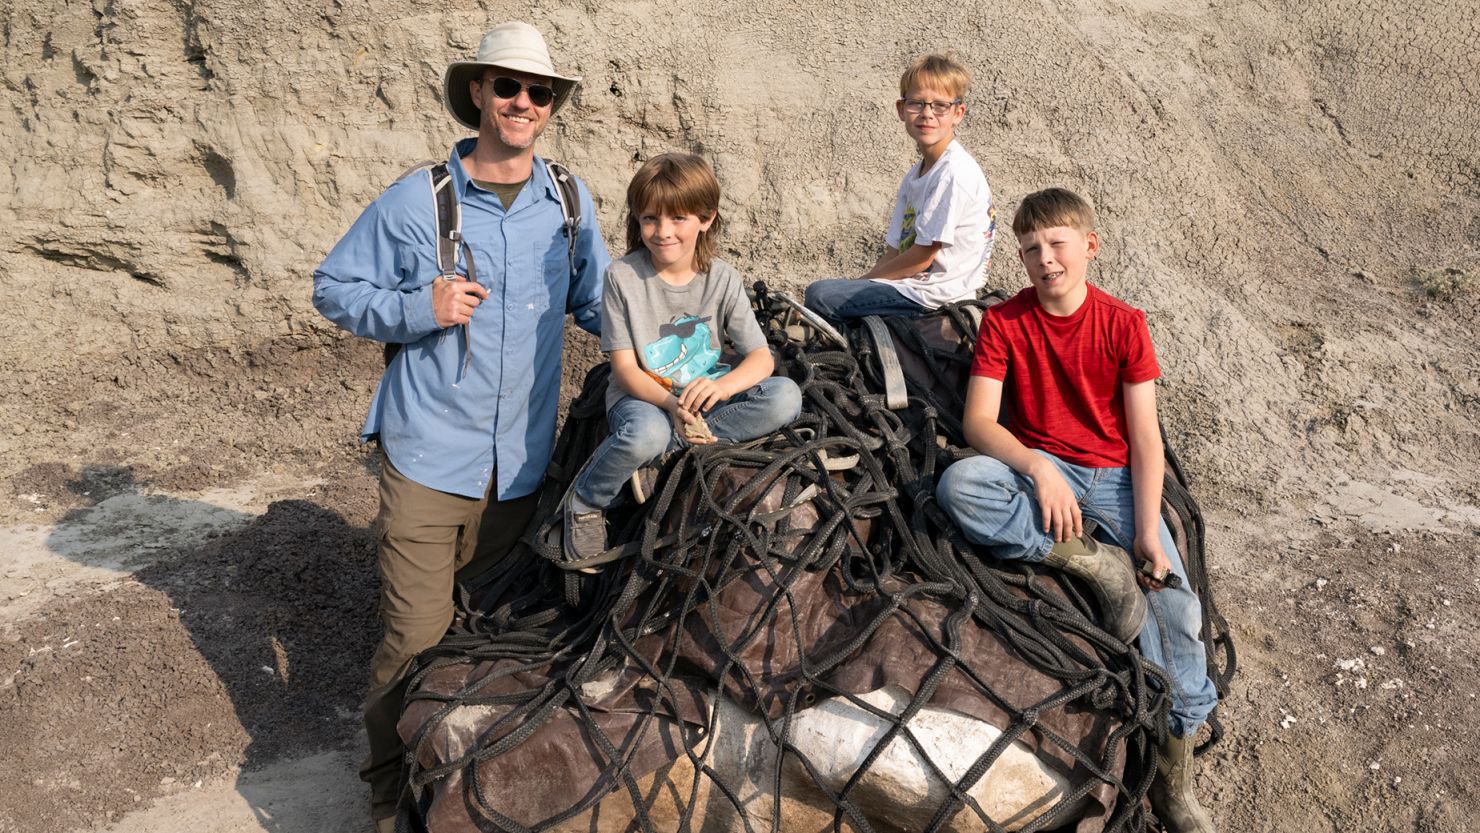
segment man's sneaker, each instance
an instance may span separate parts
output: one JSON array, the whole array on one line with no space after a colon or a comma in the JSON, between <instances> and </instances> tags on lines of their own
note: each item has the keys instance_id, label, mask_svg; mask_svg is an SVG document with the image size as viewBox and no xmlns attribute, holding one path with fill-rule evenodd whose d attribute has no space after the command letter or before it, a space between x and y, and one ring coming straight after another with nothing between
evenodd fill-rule
<instances>
[{"instance_id":1,"label":"man's sneaker","mask_svg":"<svg viewBox=\"0 0 1480 833\"><path fill-rule=\"evenodd\" d=\"M1083 535L1065 542L1057 542L1042 563L1061 570L1084 581L1089 587L1100 608L1106 630L1128 644L1138 636L1147 614L1147 604L1135 577L1130 558L1124 549L1097 541L1092 535L1093 525L1087 523Z\"/></svg>"},{"instance_id":2,"label":"man's sneaker","mask_svg":"<svg viewBox=\"0 0 1480 833\"><path fill-rule=\"evenodd\" d=\"M583 561L601 555L606 549L606 527L604 513L601 509L579 509L574 505L578 502L584 504L576 494L573 484L564 497L561 507L563 515L563 548L567 561Z\"/></svg>"}]
</instances>

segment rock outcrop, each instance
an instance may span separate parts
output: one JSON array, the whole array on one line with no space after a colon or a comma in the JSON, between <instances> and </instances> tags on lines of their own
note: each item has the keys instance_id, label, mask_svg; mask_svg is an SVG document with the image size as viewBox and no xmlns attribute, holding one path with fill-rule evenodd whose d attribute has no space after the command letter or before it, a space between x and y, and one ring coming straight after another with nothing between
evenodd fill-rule
<instances>
[{"instance_id":1,"label":"rock outcrop","mask_svg":"<svg viewBox=\"0 0 1480 833\"><path fill-rule=\"evenodd\" d=\"M469 8L422 2L182 0L38 0L8 4L3 15L3 97L9 116L0 123L0 267L8 297L0 325L23 336L0 348L4 367L32 374L130 351L190 351L329 333L308 302L308 273L360 209L408 164L440 156L461 131L442 110L439 82L446 62L473 54L480 32L496 20L525 16L545 32L558 62L586 80L541 145L591 184L609 240L620 238L621 195L636 161L658 151L685 147L711 157L725 187L726 256L754 277L794 287L816 276L857 272L876 256L894 189L912 154L893 113L897 74L913 52L954 48L976 72L962 139L986 169L1004 222L1023 193L1054 183L1082 190L1099 204L1107 247L1093 279L1148 311L1162 356L1173 435L1213 485L1260 499L1320 494L1341 479L1309 477L1341 459L1344 476L1385 484L1391 471L1426 468L1425 437L1451 432L1473 447L1479 386L1473 337L1456 344L1455 325L1473 334L1475 293L1430 298L1411 284L1430 269L1476 270L1480 182L1477 25L1467 9L1430 0L1404 6L1327 0L1292 9L1254 3L912 4L762 2L667 5L639 2ZM1001 288L1023 285L1009 234L1001 237L990 281Z\"/></svg>"}]
</instances>

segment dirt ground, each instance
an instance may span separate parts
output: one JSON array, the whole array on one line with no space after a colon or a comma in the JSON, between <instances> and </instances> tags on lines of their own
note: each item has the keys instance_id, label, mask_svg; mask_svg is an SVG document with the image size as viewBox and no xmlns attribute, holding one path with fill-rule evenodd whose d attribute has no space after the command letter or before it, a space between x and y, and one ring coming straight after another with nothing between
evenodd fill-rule
<instances>
[{"instance_id":1,"label":"dirt ground","mask_svg":"<svg viewBox=\"0 0 1480 833\"><path fill-rule=\"evenodd\" d=\"M9 753L0 759L0 831L35 833L114 830L347 831L366 827L355 769L360 746L357 699L375 634L372 522L376 506L373 453L350 442L379 359L373 345L333 337L317 342L293 339L257 346L235 357L207 352L170 357L127 357L115 366L42 374L24 436L52 431L42 411L64 422L69 435L105 438L87 451L54 454L14 475L3 505L7 561L0 578L0 729ZM1471 504L1466 515L1394 500L1365 502L1355 493L1344 500L1295 512L1270 513L1236 505L1211 505L1209 543L1218 599L1238 641L1240 673L1221 711L1229 735L1203 761L1199 784L1224 830L1466 831L1479 804L1480 767L1470 753L1477 741L1480 638L1471 626L1480 595L1480 527ZM584 336L575 336L572 378L590 354Z\"/></svg>"}]
</instances>

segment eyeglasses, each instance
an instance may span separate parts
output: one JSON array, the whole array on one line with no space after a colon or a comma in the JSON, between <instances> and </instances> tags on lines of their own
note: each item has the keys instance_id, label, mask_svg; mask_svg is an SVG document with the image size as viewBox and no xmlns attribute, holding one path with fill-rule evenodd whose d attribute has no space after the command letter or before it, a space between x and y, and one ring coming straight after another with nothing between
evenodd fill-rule
<instances>
[{"instance_id":1,"label":"eyeglasses","mask_svg":"<svg viewBox=\"0 0 1480 833\"><path fill-rule=\"evenodd\" d=\"M521 90L527 91L531 103L537 107L547 107L554 101L555 92L552 87L541 84L525 84L513 78L502 76L495 76L491 81L493 92L496 97L503 99L512 99L518 96Z\"/></svg>"},{"instance_id":2,"label":"eyeglasses","mask_svg":"<svg viewBox=\"0 0 1480 833\"><path fill-rule=\"evenodd\" d=\"M962 100L958 99L951 101L928 101L907 98L901 100L904 111L912 115L918 115L928 106L933 114L938 117L946 115L953 107L962 104Z\"/></svg>"}]
</instances>

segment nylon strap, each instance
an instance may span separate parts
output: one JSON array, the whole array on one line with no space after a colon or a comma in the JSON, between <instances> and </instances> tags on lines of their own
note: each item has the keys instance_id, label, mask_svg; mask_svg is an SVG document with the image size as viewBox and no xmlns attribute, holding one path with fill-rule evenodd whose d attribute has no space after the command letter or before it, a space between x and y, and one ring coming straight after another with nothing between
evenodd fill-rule
<instances>
[{"instance_id":1,"label":"nylon strap","mask_svg":"<svg viewBox=\"0 0 1480 833\"><path fill-rule=\"evenodd\" d=\"M884 377L886 406L891 410L901 410L908 406L908 393L905 378L894 343L887 326L880 316L871 316L863 317L862 322L873 342Z\"/></svg>"}]
</instances>

